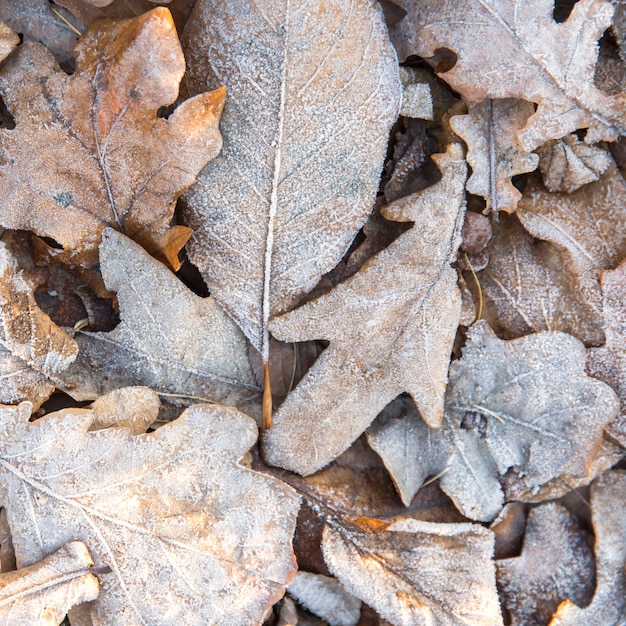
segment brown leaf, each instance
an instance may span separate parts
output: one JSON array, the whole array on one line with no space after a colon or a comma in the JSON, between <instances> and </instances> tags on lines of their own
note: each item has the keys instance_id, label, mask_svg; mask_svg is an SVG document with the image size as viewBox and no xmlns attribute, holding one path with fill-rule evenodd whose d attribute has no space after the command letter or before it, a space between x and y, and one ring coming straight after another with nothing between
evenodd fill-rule
<instances>
[{"instance_id":1,"label":"brown leaf","mask_svg":"<svg viewBox=\"0 0 626 626\"><path fill-rule=\"evenodd\" d=\"M473 172L466 184L468 192L485 198L487 209L495 213L503 210L512 213L515 209L522 194L511 183L511 177L535 170L539 162L538 156L523 149L518 143L517 134L535 110L533 104L524 100L506 99L496 100L488 99L478 104L469 104L469 114L450 118L450 124L453 129L468 145L467 160Z\"/></svg>"},{"instance_id":2,"label":"brown leaf","mask_svg":"<svg viewBox=\"0 0 626 626\"><path fill-rule=\"evenodd\" d=\"M465 624L475 626L495 626L502 623L496 589L493 561L493 533L475 524L436 524L409 519L395 523L382 532L368 533L355 530L336 523L327 526L324 532L323 545L324 555L331 571L350 592L377 610L382 617L399 626L425 626L429 624Z\"/></svg>"},{"instance_id":3,"label":"brown leaf","mask_svg":"<svg viewBox=\"0 0 626 626\"><path fill-rule=\"evenodd\" d=\"M88 570L93 564L86 545L78 541L71 541L37 563L15 571L0 574L0 623L7 626L21 624L32 626L58 626L72 606L85 602L95 600L99 591L98 579Z\"/></svg>"},{"instance_id":4,"label":"brown leaf","mask_svg":"<svg viewBox=\"0 0 626 626\"><path fill-rule=\"evenodd\" d=\"M184 38L189 70L185 81L192 93L225 83L229 96L221 125L225 148L218 158L202 171L198 184L187 193L183 220L196 231L189 242L189 258L198 266L213 295L237 322L267 363L269 355L268 320L273 316L291 309L340 260L372 208L386 151L389 130L399 111L401 90L396 60L379 7L370 0L322 0L312 12L306 0L242 3L217 0L198 0Z\"/></svg>"},{"instance_id":5,"label":"brown leaf","mask_svg":"<svg viewBox=\"0 0 626 626\"><path fill-rule=\"evenodd\" d=\"M570 600L561 603L549 626L620 626L626 619L626 473L622 471L609 471L602 476L592 485L591 492L592 519L596 538L595 543L595 554L597 573L597 583L593 601L583 609Z\"/></svg>"},{"instance_id":6,"label":"brown leaf","mask_svg":"<svg viewBox=\"0 0 626 626\"><path fill-rule=\"evenodd\" d=\"M197 624L251 625L260 623L267 609L282 596L295 570L291 541L298 505L296 494L281 482L241 467L236 461L254 442L258 434L254 421L231 408L198 405L185 411L178 419L149 434L132 436L127 428L111 428L88 432L92 419L92 410L77 409L48 415L29 424L30 406L26 402L16 407L3 407L0 435L0 491L7 506L19 565L33 563L73 538L86 542L97 566L110 566L111 573L99 575L102 592L91 608L94 623L106 626Z\"/></svg>"},{"instance_id":7,"label":"brown leaf","mask_svg":"<svg viewBox=\"0 0 626 626\"><path fill-rule=\"evenodd\" d=\"M588 604L593 594L595 570L591 536L581 528L576 519L561 505L550 503L532 509L529 513L523 549L520 556L496 561L496 576L504 607L510 612L512 626L539 626L547 623L560 603L568 598L580 605Z\"/></svg>"},{"instance_id":8,"label":"brown leaf","mask_svg":"<svg viewBox=\"0 0 626 626\"><path fill-rule=\"evenodd\" d=\"M134 20L99 22L86 32L76 46L77 72L70 77L60 70L48 52L39 44L23 43L0 72L0 91L17 124L14 130L0 130L0 143L4 157L0 165L1 202L0 221L7 228L26 229L55 240L64 248L63 259L86 268L97 265L97 248L105 226L113 226L157 254L168 239L169 226L177 197L195 181L198 170L219 151L221 142L217 127L225 95L223 90L200 95L181 104L167 120L157 116L158 108L172 103L178 97L178 85L186 66L168 9L158 8Z\"/></svg>"},{"instance_id":9,"label":"brown leaf","mask_svg":"<svg viewBox=\"0 0 626 626\"><path fill-rule=\"evenodd\" d=\"M451 363L444 422L440 430L429 429L414 413L376 424L368 435L369 444L380 454L398 486L404 502L408 503L429 475L441 476L440 485L466 517L483 521L493 520L503 506L503 495L498 478L512 468L529 490L534 490L550 480L565 473L585 477L592 458L601 445L603 427L612 420L617 410L617 402L611 388L584 374L585 347L576 339L563 333L541 333L506 342L498 339L485 322L479 322L470 329L462 358Z\"/></svg>"},{"instance_id":10,"label":"brown leaf","mask_svg":"<svg viewBox=\"0 0 626 626\"><path fill-rule=\"evenodd\" d=\"M464 187L466 168L460 144L453 144L436 160L444 175L440 183L390 205L382 212L385 217L398 221L414 221L415 225L363 266L359 272L327 294L273 321L270 329L280 340L299 341L318 338L330 340L329 346L276 413L274 427L263 434L264 456L270 463L303 474L312 474L338 456L358 437L385 406L405 390L411 393L425 421L433 428L441 424L449 358L460 315L460 298L455 272L449 264L456 257L464 211Z\"/></svg>"},{"instance_id":11,"label":"brown leaf","mask_svg":"<svg viewBox=\"0 0 626 626\"><path fill-rule=\"evenodd\" d=\"M49 397L62 374L76 358L78 348L76 342L52 322L48 316L40 310L35 301L32 285L28 282L4 243L0 242L0 379L0 402L7 404L30 400L36 409Z\"/></svg>"},{"instance_id":12,"label":"brown leaf","mask_svg":"<svg viewBox=\"0 0 626 626\"><path fill-rule=\"evenodd\" d=\"M411 55L434 57L439 49L446 48L454 53L456 63L435 67L441 77L468 101L477 103L490 98L517 98L537 103L537 111L517 134L522 149L529 151L551 139L557 139L582 128L589 128L586 141L614 140L626 131L625 95L610 96L597 89L593 82L598 40L611 23L613 8L608 0L581 0L576 3L568 19L562 23L556 23L552 17L554 0L463 0L459 2L403 0L403 5L409 14L390 33L402 61Z\"/></svg>"},{"instance_id":13,"label":"brown leaf","mask_svg":"<svg viewBox=\"0 0 626 626\"><path fill-rule=\"evenodd\" d=\"M7 25L0 21L0 61L4 60L20 42L20 40L16 33Z\"/></svg>"},{"instance_id":14,"label":"brown leaf","mask_svg":"<svg viewBox=\"0 0 626 626\"><path fill-rule=\"evenodd\" d=\"M138 245L117 231L106 229L103 235L100 265L107 288L116 292L121 312L121 322L113 331L106 333L78 332L79 355L75 364L63 376L69 394L77 400L93 399L116 388L137 385L149 386L163 393L229 404L241 404L251 410L260 403L259 390L249 359L249 346L243 334L212 297L202 298L195 295L164 266L150 256Z\"/></svg>"}]
</instances>

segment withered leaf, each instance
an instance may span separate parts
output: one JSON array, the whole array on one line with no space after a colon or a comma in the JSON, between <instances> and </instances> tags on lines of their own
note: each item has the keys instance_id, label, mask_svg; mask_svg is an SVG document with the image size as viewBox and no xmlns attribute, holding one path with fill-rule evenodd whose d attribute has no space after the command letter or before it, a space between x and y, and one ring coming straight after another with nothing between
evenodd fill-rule
<instances>
[{"instance_id":1,"label":"withered leaf","mask_svg":"<svg viewBox=\"0 0 626 626\"><path fill-rule=\"evenodd\" d=\"M494 541L492 532L476 524L438 524L408 519L394 523L381 532L369 533L348 528L340 524L326 525L322 547L330 570L350 592L377 610L382 617L398 626L425 626L432 624L496 626L502 622L495 584L495 573L492 558Z\"/></svg>"},{"instance_id":2,"label":"withered leaf","mask_svg":"<svg viewBox=\"0 0 626 626\"><path fill-rule=\"evenodd\" d=\"M19 43L20 41L18 36L9 26L2 22L0 22L0 61L4 60Z\"/></svg>"},{"instance_id":3,"label":"withered leaf","mask_svg":"<svg viewBox=\"0 0 626 626\"><path fill-rule=\"evenodd\" d=\"M426 3L419 0L401 0L408 15L389 32L403 62L410 55L434 57L438 49L447 48L456 54L456 64L443 67L440 76L469 102L480 102L489 98L517 98L537 103L537 110L524 128L517 133L522 149L529 151L551 139L557 139L582 128L588 128L587 141L613 140L626 131L626 111L624 94L609 96L595 87L593 80L598 51L597 42L611 23L613 9L609 0L579 0L564 23L556 23L553 18L554 0L463 0L459 2L436 0Z\"/></svg>"},{"instance_id":4,"label":"withered leaf","mask_svg":"<svg viewBox=\"0 0 626 626\"><path fill-rule=\"evenodd\" d=\"M592 485L591 496L592 520L596 538L595 543L595 553L597 572L597 581L595 593L591 604L582 609L569 599L560 605L549 626L620 626L626 619L626 473L622 471L608 471Z\"/></svg>"},{"instance_id":5,"label":"withered leaf","mask_svg":"<svg viewBox=\"0 0 626 626\"><path fill-rule=\"evenodd\" d=\"M29 424L30 403L23 403L17 407L3 407L0 431L0 491L7 506L18 565L32 564L73 538L86 542L97 567L111 567L111 573L99 574L101 595L90 607L94 622L103 626L204 624L247 625L260 623L267 608L281 597L295 570L291 541L299 502L292 489L271 477L242 468L236 461L254 443L258 432L253 420L230 408L207 405L192 406L177 419L148 434L132 436L127 428L111 428L89 432L93 411L82 409L49 414Z\"/></svg>"},{"instance_id":6,"label":"withered leaf","mask_svg":"<svg viewBox=\"0 0 626 626\"><path fill-rule=\"evenodd\" d=\"M593 594L595 567L590 535L582 529L576 519L562 506L552 502L532 509L529 513L522 553L517 557L496 561L496 578L502 595L504 607L510 612L512 626L526 626L546 624L560 603L568 598L580 605L588 604Z\"/></svg>"},{"instance_id":7,"label":"withered leaf","mask_svg":"<svg viewBox=\"0 0 626 626\"><path fill-rule=\"evenodd\" d=\"M511 177L535 170L539 162L539 157L521 148L517 139L517 131L521 129L535 110L533 104L524 100L506 99L488 99L480 103L469 105L468 115L454 116L450 119L450 124L455 132L462 137L468 146L467 160L473 171L465 186L470 193L485 197L487 209L495 213L502 210L510 213L515 210L521 194L511 183Z\"/></svg>"},{"instance_id":8,"label":"withered leaf","mask_svg":"<svg viewBox=\"0 0 626 626\"><path fill-rule=\"evenodd\" d=\"M158 8L135 19L98 22L84 34L75 47L77 70L71 77L63 73L43 46L28 42L21 45L0 72L0 91L17 124L13 130L0 130L0 223L7 228L31 230L58 242L65 250L55 252L61 259L83 267L97 266L97 250L104 227L111 226L132 237L152 253L163 256L176 268L182 226L169 227L177 197L195 181L197 172L220 150L221 140L217 127L225 95L223 90L202 94L181 104L167 120L157 116L159 107L171 104L178 97L178 86L186 65L168 9Z\"/></svg>"},{"instance_id":9,"label":"withered leaf","mask_svg":"<svg viewBox=\"0 0 626 626\"><path fill-rule=\"evenodd\" d=\"M192 292L169 270L130 239L112 229L106 229L103 234L100 265L106 287L116 293L120 308L121 321L114 331L94 333L81 331L76 336L79 348L79 358L63 377L68 393L78 400L93 399L116 388L134 385L144 385L165 393L180 394L228 404L259 403L259 390L248 356L249 345L242 333L212 297L202 298Z\"/></svg>"},{"instance_id":10,"label":"withered leaf","mask_svg":"<svg viewBox=\"0 0 626 626\"><path fill-rule=\"evenodd\" d=\"M472 519L487 521L494 519L503 505L503 494L498 478L511 468L530 491L564 473L586 477L589 463L601 445L603 427L613 419L618 409L616 396L608 386L586 375L584 371L585 348L579 341L565 333L545 332L509 341L499 340L485 322L479 322L470 329L462 358L451 363L444 421L441 430L430 429L413 414L375 426L368 437L370 444L381 456L392 476L404 476L405 457L413 457L411 465L415 473L401 480L395 479L405 503L409 502L428 476L441 474L440 485L464 515Z\"/></svg>"},{"instance_id":11,"label":"withered leaf","mask_svg":"<svg viewBox=\"0 0 626 626\"><path fill-rule=\"evenodd\" d=\"M310 339L327 339L331 343L276 413L274 427L263 435L264 457L272 464L304 474L315 472L338 456L362 433L381 410L400 393L407 391L412 395L426 423L435 428L441 424L449 358L460 315L460 298L455 272L450 265L458 249L464 210L464 188L466 169L460 144L451 144L447 152L434 158L443 173L442 181L431 187L383 208L384 217L397 221L412 221L416 223L388 247L366 262L360 271L327 294L271 322L272 333L280 340L299 341Z\"/></svg>"},{"instance_id":12,"label":"withered leaf","mask_svg":"<svg viewBox=\"0 0 626 626\"><path fill-rule=\"evenodd\" d=\"M0 403L12 404L29 399L37 409L50 395L63 372L75 360L78 349L76 342L53 322L36 304L32 285L28 282L4 243L0 241Z\"/></svg>"},{"instance_id":13,"label":"withered leaf","mask_svg":"<svg viewBox=\"0 0 626 626\"><path fill-rule=\"evenodd\" d=\"M386 151L389 130L399 111L401 91L395 54L389 42L381 10L373 0L321 0L312 11L306 0L258 0L254 2L224 2L220 0L199 0L183 36L189 69L185 82L191 93L225 84L229 94L221 126L225 144L221 155L203 170L197 183L186 196L185 223L196 230L189 243L189 257L200 269L212 293L237 322L267 363L269 354L268 320L273 316L290 309L338 263L372 208Z\"/></svg>"},{"instance_id":14,"label":"withered leaf","mask_svg":"<svg viewBox=\"0 0 626 626\"><path fill-rule=\"evenodd\" d=\"M124 387L113 391L96 399L89 407L93 414L90 430L96 430L115 426L128 428L132 435L144 433L157 420L160 404L159 395L147 387Z\"/></svg>"},{"instance_id":15,"label":"withered leaf","mask_svg":"<svg viewBox=\"0 0 626 626\"><path fill-rule=\"evenodd\" d=\"M22 569L0 574L0 624L7 626L22 624L32 626L58 626L72 606L85 602L95 600L99 591L98 579L88 569L93 564L86 545L78 541L72 541L38 562Z\"/></svg>"}]
</instances>

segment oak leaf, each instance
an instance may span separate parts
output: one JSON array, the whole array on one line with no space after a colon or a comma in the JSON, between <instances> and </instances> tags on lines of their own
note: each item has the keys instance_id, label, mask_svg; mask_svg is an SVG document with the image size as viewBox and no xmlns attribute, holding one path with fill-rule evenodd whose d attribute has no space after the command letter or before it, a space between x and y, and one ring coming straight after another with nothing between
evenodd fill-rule
<instances>
[{"instance_id":1,"label":"oak leaf","mask_svg":"<svg viewBox=\"0 0 626 626\"><path fill-rule=\"evenodd\" d=\"M446 48L456 54L456 62L451 69L449 63L443 66L439 75L469 102L477 103L490 98L517 98L537 103L537 111L517 134L522 150L530 151L551 139L557 139L582 128L589 128L585 141L614 140L626 131L626 98L624 94L610 96L597 89L593 82L594 70L598 54L597 43L611 23L613 9L609 0L579 0L564 23L556 23L553 18L554 0L464 0L460 2L408 0L401 0L408 15L389 32L403 62L410 54L433 58L439 49Z\"/></svg>"},{"instance_id":2,"label":"oak leaf","mask_svg":"<svg viewBox=\"0 0 626 626\"><path fill-rule=\"evenodd\" d=\"M57 626L63 622L65 615L72 606L85 602L95 600L99 591L98 579L88 570L93 564L86 545L78 541L71 541L37 563L21 569L0 574L0 624L7 626L22 624L32 626Z\"/></svg>"},{"instance_id":3,"label":"oak leaf","mask_svg":"<svg viewBox=\"0 0 626 626\"><path fill-rule=\"evenodd\" d=\"M93 411L78 409L49 414L29 424L30 403L23 403L17 407L3 407L0 431L0 491L7 510L19 566L34 563L72 538L86 542L97 566L111 568L111 573L99 574L101 593L90 609L95 623L114 626L216 623L247 626L261 622L267 609L281 597L296 568L290 544L299 502L293 490L274 478L245 469L235 461L256 441L257 429L253 420L230 408L199 404L152 433L132 436L127 428L111 428L89 432Z\"/></svg>"},{"instance_id":4,"label":"oak leaf","mask_svg":"<svg viewBox=\"0 0 626 626\"><path fill-rule=\"evenodd\" d=\"M306 0L262 0L246 3L200 0L195 6L183 39L189 68L184 82L192 93L225 84L229 94L221 125L224 141L223 153L203 170L196 185L186 195L181 217L195 232L188 245L190 259L198 266L211 292L239 325L267 363L269 356L268 319L295 306L342 257L371 210L377 191L391 125L395 122L400 106L401 90L396 57L389 41L381 10L373 0L322 0L313 12Z\"/></svg>"},{"instance_id":5,"label":"oak leaf","mask_svg":"<svg viewBox=\"0 0 626 626\"><path fill-rule=\"evenodd\" d=\"M54 324L46 314L37 306L32 287L4 243L0 243L0 403L11 404L29 399L37 409L48 398L55 388L55 383L60 384L59 378L76 357L78 349L76 342L65 332Z\"/></svg>"},{"instance_id":6,"label":"oak leaf","mask_svg":"<svg viewBox=\"0 0 626 626\"><path fill-rule=\"evenodd\" d=\"M177 197L194 182L199 169L220 150L221 140L217 126L224 99L224 90L202 94L182 103L167 120L157 116L158 109L175 101L186 63L168 9L157 8L133 20L96 22L76 44L77 70L71 77L65 74L42 45L25 42L0 70L0 92L16 122L14 130L0 130L0 223L6 228L30 230L56 241L65 249L53 251L60 259L82 267L96 267L98 245L105 226L111 226L129 235L152 253L164 256L173 267L178 266L177 253L189 231L179 226L169 227Z\"/></svg>"},{"instance_id":7,"label":"oak leaf","mask_svg":"<svg viewBox=\"0 0 626 626\"><path fill-rule=\"evenodd\" d=\"M479 322L470 329L462 358L451 363L443 427L438 431L428 428L417 415L409 414L400 419L376 425L368 435L369 443L381 456L400 490L403 501L408 504L429 475L441 476L439 485L452 499L463 514L471 519L490 521L498 514L504 503L499 477L512 470L530 491L565 473L583 477L587 475L588 465L601 445L603 428L613 419L618 409L616 396L608 386L586 375L584 371L585 348L577 339L563 333L540 333L509 341L499 340L485 322ZM404 467L408 457L414 473L407 476Z\"/></svg>"},{"instance_id":8,"label":"oak leaf","mask_svg":"<svg viewBox=\"0 0 626 626\"><path fill-rule=\"evenodd\" d=\"M449 358L460 315L460 298L455 272L450 265L458 249L464 212L464 188L466 169L460 144L451 144L447 152L434 158L443 173L443 179L434 186L388 205L382 212L384 217L398 221L414 221L414 225L385 249L368 261L359 272L322 297L272 321L272 334L282 341L301 341L309 339L327 339L331 343L276 413L274 427L263 435L264 458L272 464L304 474L315 472L338 456L361 434L384 407L403 391L411 393L426 423L433 428L441 424Z\"/></svg>"},{"instance_id":9,"label":"oak leaf","mask_svg":"<svg viewBox=\"0 0 626 626\"><path fill-rule=\"evenodd\" d=\"M68 393L78 400L90 400L119 387L144 385L165 393L184 395L229 404L260 404L258 387L248 355L249 346L243 334L212 297L202 298L192 292L164 265L150 256L136 243L113 229L105 229L100 249L100 266L106 287L116 293L120 308L121 321L113 331L96 333L81 331L75 336L80 350L77 361L63 377Z\"/></svg>"}]
</instances>

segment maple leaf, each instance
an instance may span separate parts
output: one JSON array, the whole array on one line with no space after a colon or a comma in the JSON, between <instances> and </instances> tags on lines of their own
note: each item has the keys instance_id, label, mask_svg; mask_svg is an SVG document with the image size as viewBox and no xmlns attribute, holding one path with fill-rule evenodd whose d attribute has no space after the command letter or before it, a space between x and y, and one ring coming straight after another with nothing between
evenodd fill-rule
<instances>
[{"instance_id":1,"label":"maple leaf","mask_svg":"<svg viewBox=\"0 0 626 626\"><path fill-rule=\"evenodd\" d=\"M374 427L368 436L369 443L381 456L398 487L404 503L409 503L428 475L441 475L440 485L466 517L483 521L492 520L503 506L503 494L498 478L511 468L530 491L565 473L585 477L591 460L601 444L603 427L613 419L617 411L617 398L608 386L586 375L584 371L585 348L577 339L563 333L540 333L509 341L499 340L485 322L479 322L470 329L462 357L450 365L450 381L446 397L446 412L442 428L438 431L429 428L417 417L411 414Z\"/></svg>"},{"instance_id":2,"label":"maple leaf","mask_svg":"<svg viewBox=\"0 0 626 626\"><path fill-rule=\"evenodd\" d=\"M359 272L327 294L271 322L272 333L281 341L301 341L309 339L327 339L331 343L276 413L274 427L263 435L264 458L270 463L305 475L316 471L334 459L356 439L387 404L402 392L410 392L427 424L437 428L441 423L449 357L460 316L460 299L455 272L450 265L456 256L464 210L464 188L466 169L460 144L451 144L445 154L434 157L443 174L442 180L434 186L391 204L382 210L384 217L398 221L414 221L415 225L365 264Z\"/></svg>"},{"instance_id":3,"label":"maple leaf","mask_svg":"<svg viewBox=\"0 0 626 626\"><path fill-rule=\"evenodd\" d=\"M582 609L569 599L563 602L550 622L551 626L620 626L626 619L626 473L622 471L608 471L592 485L590 500L595 538L595 553L597 572L597 580L595 592L592 603Z\"/></svg>"},{"instance_id":4,"label":"maple leaf","mask_svg":"<svg viewBox=\"0 0 626 626\"><path fill-rule=\"evenodd\" d=\"M76 342L53 322L37 305L31 284L27 280L4 243L0 241L0 380L0 402L9 404L29 400L38 408L51 394L62 373L76 357L78 348Z\"/></svg>"},{"instance_id":5,"label":"maple leaf","mask_svg":"<svg viewBox=\"0 0 626 626\"><path fill-rule=\"evenodd\" d=\"M224 83L230 93L221 124L225 147L219 157L203 170L196 185L186 195L181 217L195 232L188 245L190 259L199 268L212 293L243 330L267 363L269 358L268 319L291 308L339 262L371 210L379 182L391 124L395 121L400 105L401 91L396 56L389 42L381 11L372 0L322 0L312 12L306 0L262 0L244 5L220 0L200 0L195 6L183 39L189 67L185 82L192 94Z\"/></svg>"},{"instance_id":6,"label":"maple leaf","mask_svg":"<svg viewBox=\"0 0 626 626\"><path fill-rule=\"evenodd\" d=\"M88 570L93 564L86 545L78 541L72 541L37 563L21 569L0 574L0 623L7 625L14 624L23 624L43 626L59 626L71 606L94 600L98 596L99 588L98 579Z\"/></svg>"},{"instance_id":7,"label":"maple leaf","mask_svg":"<svg viewBox=\"0 0 626 626\"><path fill-rule=\"evenodd\" d=\"M152 253L164 256L173 267L178 267L177 252L190 232L182 227L169 227L177 197L193 183L202 166L219 152L221 141L217 126L224 99L224 90L201 94L181 104L167 120L157 116L157 109L176 100L185 62L168 9L158 8L133 20L98 22L76 43L77 71L71 77L63 73L43 46L24 42L0 71L0 91L17 124L13 130L0 130L0 201L0 223L7 228L30 230L57 241L65 250L53 252L59 258L81 267L97 266L97 250L104 228L109 225L131 236Z\"/></svg>"},{"instance_id":8,"label":"maple leaf","mask_svg":"<svg viewBox=\"0 0 626 626\"><path fill-rule=\"evenodd\" d=\"M389 32L402 61L411 55L434 57L438 49L447 48L457 55L456 65L438 74L469 102L478 102L490 98L517 98L536 103L537 109L524 128L517 133L522 149L529 151L551 139L557 139L582 128L589 128L585 141L614 140L626 131L626 95L609 96L601 91L593 83L594 69L598 53L597 42L611 23L613 9L609 0L581 0L575 4L567 20L561 24L553 20L554 0L464 0L457 2L442 1L401 0L408 15ZM476 42L490 42L482 46Z\"/></svg>"},{"instance_id":9,"label":"maple leaf","mask_svg":"<svg viewBox=\"0 0 626 626\"><path fill-rule=\"evenodd\" d=\"M116 293L120 308L121 322L112 332L83 332L76 335L79 351L77 362L62 376L68 391L77 400L93 399L116 388L134 385L145 385L166 393L202 398L227 404L260 405L259 387L250 364L248 343L236 325L224 312L214 298L201 298L193 293L169 270L130 239L112 229L105 229L100 249L100 266L106 287Z\"/></svg>"},{"instance_id":10,"label":"maple leaf","mask_svg":"<svg viewBox=\"0 0 626 626\"><path fill-rule=\"evenodd\" d=\"M139 624L207 624L244 625L260 623L268 607L280 598L296 567L290 544L299 502L292 490L278 480L240 467L235 461L254 443L258 432L253 420L229 408L200 404L187 410L176 420L149 434L132 436L126 428L112 428L88 432L92 418L91 410L74 409L48 415L29 424L30 403L23 403L16 407L3 407L0 431L0 488L8 513L18 564L33 563L73 538L86 542L97 566L109 566L112 573L98 575L102 591L90 609L97 624L121 626Z\"/></svg>"}]
</instances>

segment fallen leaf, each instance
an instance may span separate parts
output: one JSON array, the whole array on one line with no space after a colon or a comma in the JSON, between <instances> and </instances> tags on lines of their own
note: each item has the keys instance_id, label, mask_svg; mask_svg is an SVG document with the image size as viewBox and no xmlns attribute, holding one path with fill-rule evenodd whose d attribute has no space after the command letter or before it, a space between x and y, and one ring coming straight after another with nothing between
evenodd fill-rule
<instances>
[{"instance_id":1,"label":"fallen leaf","mask_svg":"<svg viewBox=\"0 0 626 626\"><path fill-rule=\"evenodd\" d=\"M78 400L89 400L120 387L143 385L167 394L195 397L228 404L260 404L259 389L248 356L248 344L242 333L214 299L197 297L162 264L150 256L138 245L117 231L108 228L103 234L100 265L106 286L117 294L121 315L120 324L111 332L92 333L81 331L76 336L79 348L78 360L63 377L68 393Z\"/></svg>"},{"instance_id":2,"label":"fallen leaf","mask_svg":"<svg viewBox=\"0 0 626 626\"><path fill-rule=\"evenodd\" d=\"M583 186L599 179L614 162L607 150L599 146L587 144L581 141L574 135L569 135L561 139L548 142L537 150L540 158L539 165L544 184L549 191L571 193Z\"/></svg>"},{"instance_id":3,"label":"fallen leaf","mask_svg":"<svg viewBox=\"0 0 626 626\"><path fill-rule=\"evenodd\" d=\"M157 420L160 404L159 395L147 387L124 387L113 391L96 399L89 407L93 414L90 430L96 430L115 426L128 428L132 435L145 433L148 428Z\"/></svg>"},{"instance_id":4,"label":"fallen leaf","mask_svg":"<svg viewBox=\"0 0 626 626\"><path fill-rule=\"evenodd\" d=\"M408 504L428 476L440 476L440 485L466 517L483 521L493 520L504 504L499 478L512 467L528 490L534 490L561 474L586 477L589 463L601 445L603 428L617 413L617 400L609 387L584 373L585 348L577 339L563 333L540 333L509 341L499 340L484 321L470 328L462 358L451 363L444 421L441 430L430 429L414 412L374 426L368 435L368 442L381 456L399 489L404 503Z\"/></svg>"},{"instance_id":5,"label":"fallen leaf","mask_svg":"<svg viewBox=\"0 0 626 626\"><path fill-rule=\"evenodd\" d=\"M435 428L441 424L449 358L459 319L461 305L455 270L450 266L458 249L464 210L464 187L466 168L460 144L451 144L446 153L435 158L444 178L436 185L385 207L382 216L397 221L414 221L414 225L385 249L365 263L359 272L327 294L271 322L272 333L281 341L329 340L330 344L276 413L274 427L263 434L263 455L268 462L304 475L315 472L338 456L361 434L384 407L403 391L411 393L426 423Z\"/></svg>"},{"instance_id":6,"label":"fallen leaf","mask_svg":"<svg viewBox=\"0 0 626 626\"><path fill-rule=\"evenodd\" d=\"M17 407L3 407L0 429L0 488L8 513L19 566L34 563L72 538L86 542L97 566L109 566L113 572L99 575L101 594L91 608L94 623L105 626L185 624L247 625L260 623L267 609L281 597L296 568L290 544L299 502L293 491L281 482L239 466L236 461L254 443L258 432L253 420L230 408L199 405L186 410L178 419L149 434L132 436L127 428L111 428L89 432L93 411L80 409L47 415L29 424L30 404L25 402Z\"/></svg>"},{"instance_id":7,"label":"fallen leaf","mask_svg":"<svg viewBox=\"0 0 626 626\"><path fill-rule=\"evenodd\" d=\"M182 215L184 222L195 230L188 247L190 259L199 268L212 293L243 330L267 363L269 356L268 319L291 308L338 263L372 209L387 148L388 134L400 108L401 89L395 55L389 42L381 10L373 0L322 1L311 11L306 0L246 3L199 0L183 36L189 71L184 81L192 94L225 83L229 94L221 125L224 141L224 151L200 174L199 181L186 195Z\"/></svg>"},{"instance_id":8,"label":"fallen leaf","mask_svg":"<svg viewBox=\"0 0 626 626\"><path fill-rule=\"evenodd\" d=\"M622 471L608 471L592 485L590 498L595 535L595 554L597 573L597 583L592 603L582 609L569 599L563 602L550 622L550 626L620 626L626 619L626 473Z\"/></svg>"},{"instance_id":9,"label":"fallen leaf","mask_svg":"<svg viewBox=\"0 0 626 626\"><path fill-rule=\"evenodd\" d=\"M433 100L430 85L426 80L422 80L420 76L420 72L408 67L399 67L399 73L403 88L402 103L400 111L400 115L416 119L433 120Z\"/></svg>"},{"instance_id":10,"label":"fallen leaf","mask_svg":"<svg viewBox=\"0 0 626 626\"><path fill-rule=\"evenodd\" d=\"M503 623L495 585L495 573L492 558L494 541L492 532L475 524L436 524L409 519L395 523L382 532L370 533L355 530L336 523L325 527L322 549L330 569L348 591L374 608L385 619L398 626L425 626L429 624L464 624L475 626L495 626Z\"/></svg>"},{"instance_id":11,"label":"fallen leaf","mask_svg":"<svg viewBox=\"0 0 626 626\"><path fill-rule=\"evenodd\" d=\"M76 43L77 71L71 76L66 75L43 46L28 42L21 45L0 70L0 91L16 123L15 130L0 130L3 159L0 164L1 201L0 222L6 228L30 230L53 239L65 249L54 254L78 267L95 267L98 261L97 250L104 228L109 225L127 234L155 254L169 253L168 262L175 268L179 262L167 244L178 236L182 227L169 227L177 197L194 182L197 173L220 149L221 141L217 126L224 99L224 90L200 95L181 104L167 120L157 116L157 109L176 101L185 63L168 9L158 8L133 20L98 22Z\"/></svg>"},{"instance_id":12,"label":"fallen leaf","mask_svg":"<svg viewBox=\"0 0 626 626\"><path fill-rule=\"evenodd\" d=\"M78 348L76 342L52 322L48 316L40 310L35 301L32 285L28 282L4 243L0 241L0 380L0 403L11 404L30 399L36 409L51 395L59 378L76 357Z\"/></svg>"},{"instance_id":13,"label":"fallen leaf","mask_svg":"<svg viewBox=\"0 0 626 626\"><path fill-rule=\"evenodd\" d=\"M10 27L4 23L0 21L0 61L4 60L20 42L18 35L12 31Z\"/></svg>"},{"instance_id":14,"label":"fallen leaf","mask_svg":"<svg viewBox=\"0 0 626 626\"><path fill-rule=\"evenodd\" d=\"M496 576L504 607L511 614L511 626L527 626L547 623L560 603L568 598L580 605L588 604L593 594L595 574L595 567L591 537L564 507L555 503L549 503L530 510L526 527L523 549L520 556L496 561Z\"/></svg>"},{"instance_id":15,"label":"fallen leaf","mask_svg":"<svg viewBox=\"0 0 626 626\"><path fill-rule=\"evenodd\" d=\"M522 194L512 185L511 177L535 170L539 162L539 157L521 148L517 139L517 133L535 111L533 104L524 100L506 99L496 100L488 99L480 103L469 105L468 115L454 116L450 119L451 128L466 142L468 149L467 160L472 169L472 174L466 183L467 192L486 198L486 209L494 213L504 210L510 213L514 211Z\"/></svg>"},{"instance_id":16,"label":"fallen leaf","mask_svg":"<svg viewBox=\"0 0 626 626\"><path fill-rule=\"evenodd\" d=\"M21 624L33 626L59 626L69 609L76 604L95 600L99 591L98 579L88 570L93 564L86 545L78 541L71 541L53 553L34 564L19 570L0 574L0 623L6 626Z\"/></svg>"},{"instance_id":17,"label":"fallen leaf","mask_svg":"<svg viewBox=\"0 0 626 626\"><path fill-rule=\"evenodd\" d=\"M537 111L517 134L522 150L530 151L551 139L557 139L583 128L588 128L586 141L614 140L626 131L626 116L625 95L610 96L596 88L593 81L598 50L597 42L611 23L613 8L608 0L579 0L564 23L556 23L553 18L554 0L537 0L533 3L522 0L463 0L459 2L402 0L408 15L389 32L402 62L410 55L434 57L439 49L446 48L454 53L456 63L435 67L440 77L469 102L477 103L490 98L517 98L537 103Z\"/></svg>"}]
</instances>

